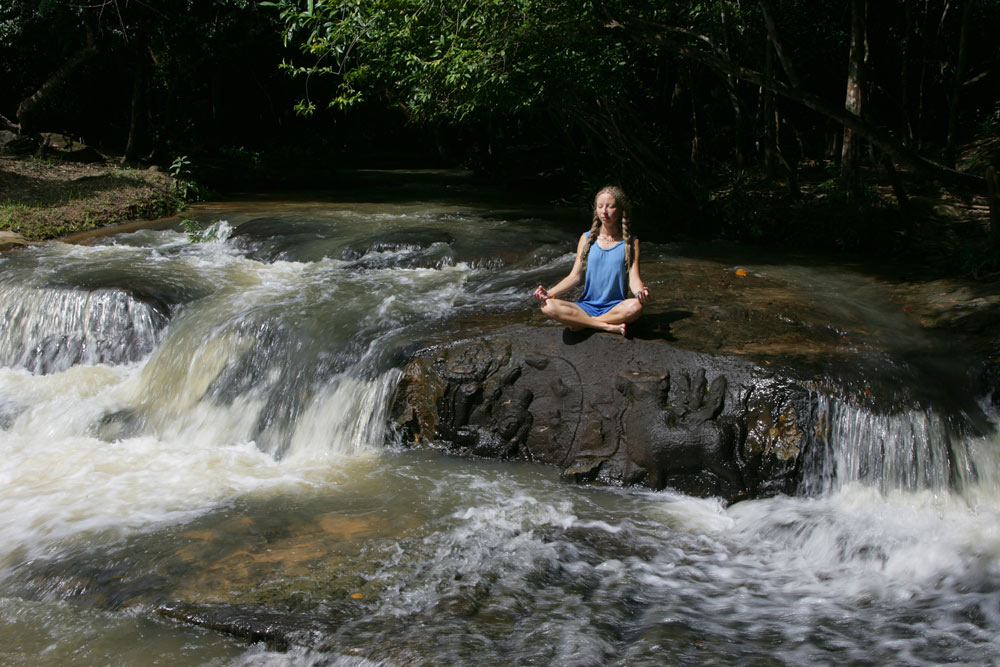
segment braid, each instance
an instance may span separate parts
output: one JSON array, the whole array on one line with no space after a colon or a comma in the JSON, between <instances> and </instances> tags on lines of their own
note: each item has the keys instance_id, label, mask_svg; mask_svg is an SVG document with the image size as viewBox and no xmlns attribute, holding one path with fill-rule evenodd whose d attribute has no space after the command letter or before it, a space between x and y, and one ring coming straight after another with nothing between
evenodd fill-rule
<instances>
[{"instance_id":1,"label":"braid","mask_svg":"<svg viewBox=\"0 0 1000 667\"><path fill-rule=\"evenodd\" d=\"M587 261L590 249L597 240L601 224L595 209L593 217L592 226L589 232L588 237L587 244L583 250L581 255L582 265L582 270L586 272Z\"/></svg>"},{"instance_id":2,"label":"braid","mask_svg":"<svg viewBox=\"0 0 1000 667\"><path fill-rule=\"evenodd\" d=\"M625 246L625 257L626 271L629 271L634 261L634 249L631 240L629 221L627 217L623 215L621 223L622 233Z\"/></svg>"}]
</instances>

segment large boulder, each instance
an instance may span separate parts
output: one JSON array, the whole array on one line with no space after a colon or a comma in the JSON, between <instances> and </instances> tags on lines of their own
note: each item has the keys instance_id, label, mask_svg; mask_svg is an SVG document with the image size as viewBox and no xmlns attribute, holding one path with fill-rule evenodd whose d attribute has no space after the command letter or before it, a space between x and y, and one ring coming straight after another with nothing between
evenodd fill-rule
<instances>
[{"instance_id":1,"label":"large boulder","mask_svg":"<svg viewBox=\"0 0 1000 667\"><path fill-rule=\"evenodd\" d=\"M657 490L668 486L695 495L715 495L731 501L795 491L802 455L815 433L810 394L802 385L741 358L708 355L682 350L660 342L626 339L598 333L571 333L559 327L515 325L485 336L420 351L406 366L392 409L398 434L406 444L443 448L455 454L538 462L557 466L568 479L611 485L644 485Z\"/></svg>"}]
</instances>

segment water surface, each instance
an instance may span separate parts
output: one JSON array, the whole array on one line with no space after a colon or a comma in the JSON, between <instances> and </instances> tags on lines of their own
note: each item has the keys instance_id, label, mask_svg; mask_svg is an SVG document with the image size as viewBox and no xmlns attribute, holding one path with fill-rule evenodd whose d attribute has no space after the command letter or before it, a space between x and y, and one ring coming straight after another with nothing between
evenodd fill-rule
<instances>
[{"instance_id":1,"label":"water surface","mask_svg":"<svg viewBox=\"0 0 1000 667\"><path fill-rule=\"evenodd\" d=\"M463 316L489 311L523 318L534 285L550 284L569 269L577 228L546 207L500 202L461 191L434 198L396 193L204 204L191 211L213 238L194 244L176 223L110 236L86 245L46 244L0 258L0 657L4 664L326 665L409 664L885 664L996 663L1000 643L1000 511L996 437L967 438L957 446L945 420L921 410L874 416L861 408L833 403L825 476L808 495L724 504L674 493L575 487L548 468L459 459L399 449L386 430L386 411L402 362L413 343L454 338ZM810 283L844 317L869 317L870 295L844 293L857 280L834 269L747 264L748 269ZM162 614L162 609L209 610L293 629L291 647L248 642ZM671 246L645 244L645 262L676 262Z\"/></svg>"}]
</instances>

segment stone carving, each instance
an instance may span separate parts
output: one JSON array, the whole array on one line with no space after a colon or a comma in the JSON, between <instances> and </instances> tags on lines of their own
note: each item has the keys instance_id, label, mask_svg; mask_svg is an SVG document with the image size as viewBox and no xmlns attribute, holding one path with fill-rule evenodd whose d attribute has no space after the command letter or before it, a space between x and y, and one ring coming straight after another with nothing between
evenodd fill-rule
<instances>
[{"instance_id":1,"label":"stone carving","mask_svg":"<svg viewBox=\"0 0 1000 667\"><path fill-rule=\"evenodd\" d=\"M768 380L765 372L742 360L701 355L654 342L625 340L597 334L570 346L560 339L553 328L510 327L492 336L420 351L407 363L394 404L396 433L405 443L441 448L456 454L532 461L558 466L564 476L578 482L614 485L644 485L654 489L671 487L694 495L718 495L731 501L794 490L806 427L798 419L810 411L794 408L795 401L809 400L807 392L791 383Z\"/></svg>"}]
</instances>

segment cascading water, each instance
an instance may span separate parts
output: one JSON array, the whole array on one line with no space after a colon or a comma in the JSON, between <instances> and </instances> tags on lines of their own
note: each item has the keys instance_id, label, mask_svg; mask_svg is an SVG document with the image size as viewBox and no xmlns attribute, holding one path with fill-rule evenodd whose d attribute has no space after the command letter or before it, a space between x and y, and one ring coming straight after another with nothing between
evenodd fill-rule
<instances>
[{"instance_id":1,"label":"cascading water","mask_svg":"<svg viewBox=\"0 0 1000 667\"><path fill-rule=\"evenodd\" d=\"M85 247L51 243L0 259L0 661L6 664L148 664L151 655L168 664L712 664L885 664L996 663L1000 642L1000 493L996 433L975 435L931 411L913 409L882 413L816 394L818 454L804 495L723 504L669 492L576 487L560 482L551 470L385 449L385 415L405 350L412 342L453 337L456 315L525 309L530 288L567 271L575 230L539 232L552 222L469 202L266 202L204 206L203 219L225 217L212 241L195 244L177 230L144 230ZM201 617L209 627L281 626L297 645L283 651L168 620L161 610ZM643 262L671 261L667 249L646 245Z\"/></svg>"},{"instance_id":2,"label":"cascading water","mask_svg":"<svg viewBox=\"0 0 1000 667\"><path fill-rule=\"evenodd\" d=\"M997 462L991 455L991 446L982 438L969 435L970 427L944 417L932 410L906 409L889 413L878 413L826 395L817 394L814 399L817 416L816 430L822 451L816 458L820 461L803 481L804 490L813 493L828 493L852 484L864 484L885 493L896 491L962 492L983 481L987 484L995 483L997 477L991 473Z\"/></svg>"},{"instance_id":3,"label":"cascading water","mask_svg":"<svg viewBox=\"0 0 1000 667\"><path fill-rule=\"evenodd\" d=\"M0 315L5 324L5 332L0 350L0 365L7 367L22 367L36 373L49 373L62 371L74 365L90 365L136 361L150 353L156 345L159 332L166 324L166 316L156 305L139 300L125 291L103 289L90 292L86 291L52 288L27 290L14 287L0 295L0 303L10 304Z\"/></svg>"}]
</instances>

